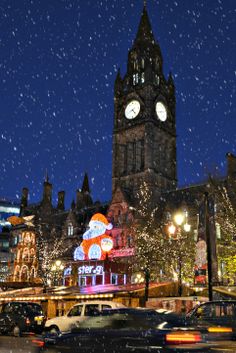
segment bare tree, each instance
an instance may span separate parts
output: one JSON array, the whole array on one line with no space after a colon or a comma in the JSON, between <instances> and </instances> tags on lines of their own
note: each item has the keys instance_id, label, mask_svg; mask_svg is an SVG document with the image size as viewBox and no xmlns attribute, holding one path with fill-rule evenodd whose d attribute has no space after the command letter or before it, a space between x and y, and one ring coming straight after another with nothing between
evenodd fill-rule
<instances>
[{"instance_id":1,"label":"bare tree","mask_svg":"<svg viewBox=\"0 0 236 353\"><path fill-rule=\"evenodd\" d=\"M163 234L162 227L158 219L158 208L152 209L151 204L152 195L146 183L144 183L138 196L138 206L136 210L136 220L133 226L133 231L135 235L135 246L134 244L135 255L133 259L133 271L144 273L145 281L145 303L148 299L149 291L149 284L151 279L158 276L164 256L164 251L165 251Z\"/></svg>"},{"instance_id":2,"label":"bare tree","mask_svg":"<svg viewBox=\"0 0 236 353\"><path fill-rule=\"evenodd\" d=\"M62 259L64 254L66 250L65 245L65 236L56 233L54 228L50 233L50 238L48 232L43 231L42 227L38 227L37 236L37 248L39 263L39 267L38 271L43 283L45 289L52 280L53 276L52 268L56 260Z\"/></svg>"},{"instance_id":3,"label":"bare tree","mask_svg":"<svg viewBox=\"0 0 236 353\"><path fill-rule=\"evenodd\" d=\"M169 222L157 206L153 208L151 203L152 195L145 182L138 196L138 207L136 211L136 217L137 221L134 225L135 243L134 270L143 272L145 279L145 301L149 300L148 299L149 283L151 279L158 278L161 272L164 272L165 276L171 278L175 276L179 283L179 295L182 296L182 285L185 281L189 283L193 282L194 276L195 247L193 233L184 231L184 229L177 228L177 237L171 237L168 231Z\"/></svg>"},{"instance_id":4,"label":"bare tree","mask_svg":"<svg viewBox=\"0 0 236 353\"><path fill-rule=\"evenodd\" d=\"M222 277L226 278L228 282L235 283L236 267L236 223L236 197L235 188L230 185L226 182L218 181L212 178L210 178L211 191L214 196L216 208L215 220L216 224L216 231L218 247L218 261L220 265L222 272Z\"/></svg>"},{"instance_id":5,"label":"bare tree","mask_svg":"<svg viewBox=\"0 0 236 353\"><path fill-rule=\"evenodd\" d=\"M182 294L182 288L183 282L193 283L194 273L195 251L195 245L194 238L190 232L186 232L182 229L177 236L175 240L170 238L168 244L165 245L168 247L168 259L172 259L169 261L169 265L172 269L178 281L178 295L181 296Z\"/></svg>"}]
</instances>

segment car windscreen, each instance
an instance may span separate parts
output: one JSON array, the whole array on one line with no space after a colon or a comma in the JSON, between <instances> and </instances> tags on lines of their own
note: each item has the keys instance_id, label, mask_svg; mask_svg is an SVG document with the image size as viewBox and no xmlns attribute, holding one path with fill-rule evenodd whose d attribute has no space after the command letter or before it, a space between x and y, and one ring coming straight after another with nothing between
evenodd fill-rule
<instances>
[{"instance_id":1,"label":"car windscreen","mask_svg":"<svg viewBox=\"0 0 236 353\"><path fill-rule=\"evenodd\" d=\"M24 306L26 311L31 313L34 314L39 315L43 315L43 311L41 306L37 304L33 303L28 303Z\"/></svg>"}]
</instances>

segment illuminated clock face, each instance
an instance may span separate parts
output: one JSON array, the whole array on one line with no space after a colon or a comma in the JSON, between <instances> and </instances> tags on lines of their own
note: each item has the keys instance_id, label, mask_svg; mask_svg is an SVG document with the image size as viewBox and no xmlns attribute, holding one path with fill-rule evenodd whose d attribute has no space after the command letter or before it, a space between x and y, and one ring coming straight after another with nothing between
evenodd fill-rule
<instances>
[{"instance_id":1,"label":"illuminated clock face","mask_svg":"<svg viewBox=\"0 0 236 353\"><path fill-rule=\"evenodd\" d=\"M157 102L156 105L155 109L156 111L157 116L159 120L164 122L165 120L166 122L167 116L167 111L165 105L161 102Z\"/></svg>"},{"instance_id":2,"label":"illuminated clock face","mask_svg":"<svg viewBox=\"0 0 236 353\"><path fill-rule=\"evenodd\" d=\"M140 103L136 100L131 100L133 101L129 102L125 109L125 116L126 118L131 120L132 119L136 118L140 111Z\"/></svg>"}]
</instances>

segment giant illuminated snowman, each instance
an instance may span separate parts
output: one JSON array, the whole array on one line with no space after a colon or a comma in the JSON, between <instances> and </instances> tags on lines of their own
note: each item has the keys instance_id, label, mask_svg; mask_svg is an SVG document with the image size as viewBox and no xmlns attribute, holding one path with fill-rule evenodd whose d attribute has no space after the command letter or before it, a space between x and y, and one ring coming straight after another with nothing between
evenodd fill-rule
<instances>
[{"instance_id":1,"label":"giant illuminated snowman","mask_svg":"<svg viewBox=\"0 0 236 353\"><path fill-rule=\"evenodd\" d=\"M113 226L109 223L107 219L104 215L100 213L95 213L92 217L89 223L89 228L83 235L83 240L80 246L75 249L74 256L74 260L91 260L89 259L101 260L105 259L107 254L113 247L113 241L111 237L105 233L107 230L111 230Z\"/></svg>"}]
</instances>

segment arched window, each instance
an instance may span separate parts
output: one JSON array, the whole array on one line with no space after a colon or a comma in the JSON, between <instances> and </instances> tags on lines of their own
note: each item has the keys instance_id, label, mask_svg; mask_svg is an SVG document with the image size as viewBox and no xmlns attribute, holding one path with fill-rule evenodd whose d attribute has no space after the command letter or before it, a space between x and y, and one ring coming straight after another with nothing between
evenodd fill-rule
<instances>
[{"instance_id":1,"label":"arched window","mask_svg":"<svg viewBox=\"0 0 236 353\"><path fill-rule=\"evenodd\" d=\"M157 57L155 60L155 70L158 70L160 65L159 64L159 60Z\"/></svg>"},{"instance_id":2,"label":"arched window","mask_svg":"<svg viewBox=\"0 0 236 353\"><path fill-rule=\"evenodd\" d=\"M127 244L126 244L128 248L131 248L133 245L133 240L131 235L128 235L127 238Z\"/></svg>"},{"instance_id":3,"label":"arched window","mask_svg":"<svg viewBox=\"0 0 236 353\"><path fill-rule=\"evenodd\" d=\"M160 81L160 77L156 74L155 75L155 82L154 80L155 85L159 85Z\"/></svg>"},{"instance_id":4,"label":"arched window","mask_svg":"<svg viewBox=\"0 0 236 353\"><path fill-rule=\"evenodd\" d=\"M19 262L21 258L22 252L20 249L17 251L17 261Z\"/></svg>"},{"instance_id":5,"label":"arched window","mask_svg":"<svg viewBox=\"0 0 236 353\"><path fill-rule=\"evenodd\" d=\"M141 74L141 83L144 83L145 81L145 74L143 71Z\"/></svg>"},{"instance_id":6,"label":"arched window","mask_svg":"<svg viewBox=\"0 0 236 353\"><path fill-rule=\"evenodd\" d=\"M29 262L28 261L30 260L30 256L29 249L28 248L24 248L22 257L23 261Z\"/></svg>"},{"instance_id":7,"label":"arched window","mask_svg":"<svg viewBox=\"0 0 236 353\"><path fill-rule=\"evenodd\" d=\"M20 281L20 267L18 266L16 266L14 272L13 281L17 281L16 282Z\"/></svg>"},{"instance_id":8,"label":"arched window","mask_svg":"<svg viewBox=\"0 0 236 353\"><path fill-rule=\"evenodd\" d=\"M27 266L25 265L23 266L22 266L20 274L20 281L28 281L29 279L29 271Z\"/></svg>"},{"instance_id":9,"label":"arched window","mask_svg":"<svg viewBox=\"0 0 236 353\"><path fill-rule=\"evenodd\" d=\"M33 279L36 277L36 272L35 267L32 267L30 273L30 278Z\"/></svg>"},{"instance_id":10,"label":"arched window","mask_svg":"<svg viewBox=\"0 0 236 353\"><path fill-rule=\"evenodd\" d=\"M68 223L67 231L67 235L69 236L73 236L74 232L73 224L72 223Z\"/></svg>"},{"instance_id":11,"label":"arched window","mask_svg":"<svg viewBox=\"0 0 236 353\"><path fill-rule=\"evenodd\" d=\"M31 233L31 242L33 246L35 243L35 234L33 233Z\"/></svg>"},{"instance_id":12,"label":"arched window","mask_svg":"<svg viewBox=\"0 0 236 353\"><path fill-rule=\"evenodd\" d=\"M28 244L29 243L31 239L30 232L24 232L23 235L23 240L24 244Z\"/></svg>"},{"instance_id":13,"label":"arched window","mask_svg":"<svg viewBox=\"0 0 236 353\"><path fill-rule=\"evenodd\" d=\"M115 248L119 248L120 244L120 242L121 238L119 234L118 233L115 239Z\"/></svg>"},{"instance_id":14,"label":"arched window","mask_svg":"<svg viewBox=\"0 0 236 353\"><path fill-rule=\"evenodd\" d=\"M32 248L30 251L30 260L33 261L35 257L35 250Z\"/></svg>"},{"instance_id":15,"label":"arched window","mask_svg":"<svg viewBox=\"0 0 236 353\"><path fill-rule=\"evenodd\" d=\"M138 61L136 59L134 62L134 69L135 71L138 70Z\"/></svg>"},{"instance_id":16,"label":"arched window","mask_svg":"<svg viewBox=\"0 0 236 353\"><path fill-rule=\"evenodd\" d=\"M122 217L121 210L118 210L118 224L122 224Z\"/></svg>"},{"instance_id":17,"label":"arched window","mask_svg":"<svg viewBox=\"0 0 236 353\"><path fill-rule=\"evenodd\" d=\"M139 77L138 73L134 73L133 76L133 85L137 85L139 81Z\"/></svg>"}]
</instances>

